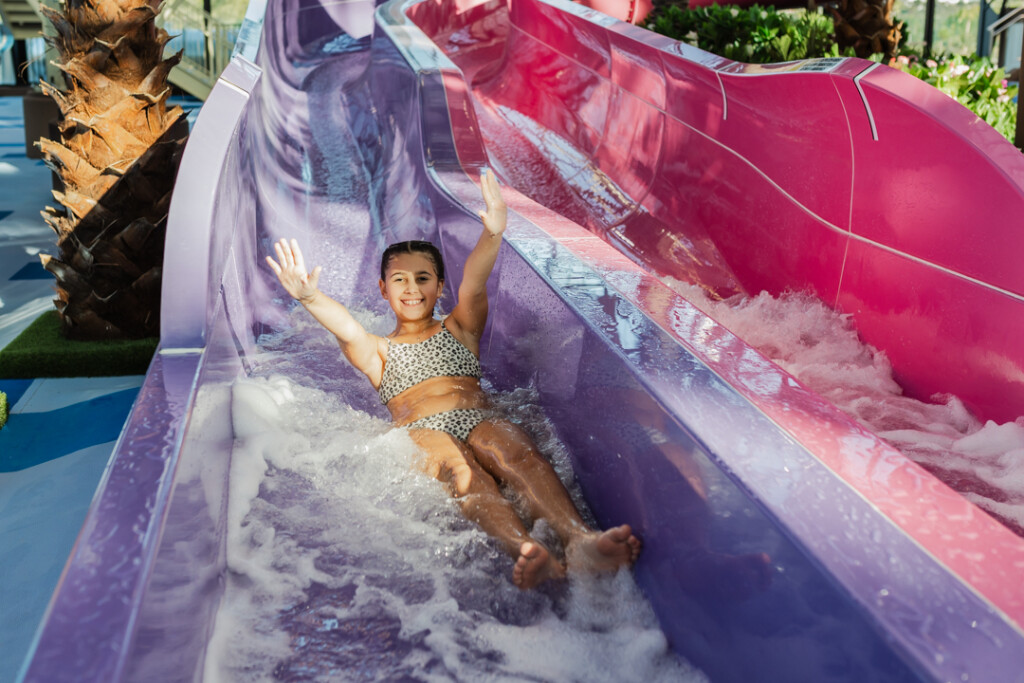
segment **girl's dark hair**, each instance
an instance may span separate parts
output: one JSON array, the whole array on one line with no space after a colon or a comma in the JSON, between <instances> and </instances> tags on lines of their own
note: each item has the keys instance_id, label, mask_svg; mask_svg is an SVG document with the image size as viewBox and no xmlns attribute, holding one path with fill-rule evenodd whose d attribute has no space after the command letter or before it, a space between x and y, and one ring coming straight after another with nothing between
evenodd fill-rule
<instances>
[{"instance_id":1,"label":"girl's dark hair","mask_svg":"<svg viewBox=\"0 0 1024 683\"><path fill-rule=\"evenodd\" d=\"M429 241L413 240L393 244L387 247L382 254L380 272L380 280L386 280L387 267L392 259L399 254L405 254L420 253L426 255L432 262L439 280L445 280L444 264L440 251Z\"/></svg>"}]
</instances>

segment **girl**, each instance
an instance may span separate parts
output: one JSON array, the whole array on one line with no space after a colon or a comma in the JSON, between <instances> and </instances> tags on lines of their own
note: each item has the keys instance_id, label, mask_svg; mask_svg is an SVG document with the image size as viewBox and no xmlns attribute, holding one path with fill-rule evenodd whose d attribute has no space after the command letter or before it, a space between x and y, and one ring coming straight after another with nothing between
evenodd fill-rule
<instances>
[{"instance_id":1,"label":"girl","mask_svg":"<svg viewBox=\"0 0 1024 683\"><path fill-rule=\"evenodd\" d=\"M296 240L275 243L276 261L268 256L267 261L288 293L300 302L335 337L348 361L368 378L389 410L396 425L405 427L424 455L423 469L446 485L466 516L498 540L514 559L513 582L523 590L566 574L566 566L540 542L532 538L510 502L501 495L499 484L510 486L525 502L530 518L546 520L563 541L568 567L602 572L633 564L641 546L627 524L599 533L585 524L550 464L538 452L527 434L514 424L493 414L480 384L479 345L488 314L486 283L496 261L506 223L506 208L494 175L486 171L480 177L487 210L479 213L485 228L467 260L455 308L442 320L434 319L434 307L443 290L445 274L440 252L429 242L415 241L390 245L382 256L379 289L397 317L395 330L385 338L368 333L343 306L317 289L321 266L308 273Z\"/></svg>"}]
</instances>

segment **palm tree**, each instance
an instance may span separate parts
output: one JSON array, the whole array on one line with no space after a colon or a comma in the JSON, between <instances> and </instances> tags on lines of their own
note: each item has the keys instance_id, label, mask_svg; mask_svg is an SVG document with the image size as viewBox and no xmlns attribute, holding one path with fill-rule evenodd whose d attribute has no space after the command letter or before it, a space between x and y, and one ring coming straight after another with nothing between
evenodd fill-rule
<instances>
[{"instance_id":1,"label":"palm tree","mask_svg":"<svg viewBox=\"0 0 1024 683\"><path fill-rule=\"evenodd\" d=\"M858 57L866 58L873 54L882 53L886 62L896 56L902 36L903 22L896 23L892 14L893 0L836 0L835 4L828 4L833 17L835 26L836 40L841 50L853 47Z\"/></svg>"},{"instance_id":2,"label":"palm tree","mask_svg":"<svg viewBox=\"0 0 1024 683\"><path fill-rule=\"evenodd\" d=\"M64 191L53 191L63 210L48 206L42 215L57 234L58 256L41 255L42 264L57 279L57 306L65 336L74 339L145 338L159 334L159 302L165 226L173 183L187 131L180 106L167 110L168 72L180 59L180 53L165 60L162 54L169 35L154 25L155 11L146 0L65 0L63 12L42 8L57 34L48 39L59 54L66 91L43 82L43 90L55 99L62 113L58 139L38 141L45 160L63 180Z\"/></svg>"}]
</instances>

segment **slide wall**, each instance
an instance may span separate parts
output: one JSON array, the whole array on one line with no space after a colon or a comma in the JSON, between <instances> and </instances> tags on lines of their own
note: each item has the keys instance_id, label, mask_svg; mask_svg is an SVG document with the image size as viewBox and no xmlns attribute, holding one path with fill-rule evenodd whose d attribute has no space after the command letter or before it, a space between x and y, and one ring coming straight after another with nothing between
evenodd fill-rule
<instances>
[{"instance_id":1,"label":"slide wall","mask_svg":"<svg viewBox=\"0 0 1024 683\"><path fill-rule=\"evenodd\" d=\"M673 647L716 681L859 681L1022 680L1024 542L812 393L665 286L652 272L691 277L720 293L789 286L780 274L800 274L821 296L842 306L862 301L867 338L907 315L891 297L878 305L867 293L889 273L869 256L897 259L906 273L919 268L979 289L982 297L1020 298L1004 262L951 246L945 229L914 254L921 228L893 236L929 202L893 193L884 173L853 170L895 167L930 187L943 168L946 213L927 216L953 224L950 194L983 165L1002 170L986 176L986 201L1003 201L1018 174L983 130L962 139L972 154L952 164L941 154L882 162L860 140L908 138L902 118L950 129L922 91L889 88L891 75L845 60L824 73L755 74L568 3L517 2L506 23L497 4L466 6L270 0L263 22L248 22L238 54L203 107L180 171L169 228L161 345L24 670L23 681L199 680L224 585L231 442L230 385L260 360L254 339L283 322L282 303L260 262L272 239L295 235L343 274L328 286L341 299L372 283L381 247L391 241L427 237L441 244L450 272L456 275L478 232L476 175L486 162L509 182L510 225L491 287L493 315L481 358L496 388L532 386L572 457L585 496L600 523L631 522L647 544L635 572ZM341 164L366 183L367 210L338 208L328 171ZM459 62L449 45L460 30L488 60ZM487 139L502 116L532 141ZM891 293L925 305L932 289L909 284ZM352 390L349 405L378 415L371 391ZM767 556L766 572L735 571L733 559ZM995 343L979 355L1007 368L1007 350ZM534 158L535 187L514 175ZM979 224L994 225L987 203L979 202ZM558 71L554 58L568 70L545 82L536 70ZM888 211L854 199L874 192ZM582 82L575 99L552 88ZM736 256L745 244L759 258L746 264ZM982 340L992 326L976 312ZM357 153L338 156L338 140ZM993 266L991 283L976 267Z\"/></svg>"}]
</instances>

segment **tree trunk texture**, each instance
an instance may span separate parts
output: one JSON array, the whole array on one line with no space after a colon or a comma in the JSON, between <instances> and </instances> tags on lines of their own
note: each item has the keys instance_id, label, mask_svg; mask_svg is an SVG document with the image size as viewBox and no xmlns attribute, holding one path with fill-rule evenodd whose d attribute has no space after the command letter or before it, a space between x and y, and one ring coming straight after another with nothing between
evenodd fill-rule
<instances>
[{"instance_id":1,"label":"tree trunk texture","mask_svg":"<svg viewBox=\"0 0 1024 683\"><path fill-rule=\"evenodd\" d=\"M163 60L163 49L170 37L153 23L156 13L145 0L66 0L63 13L42 8L57 33L50 40L59 54L66 91L43 82L43 90L57 102L62 115L59 140L41 139L38 144L46 161L63 180L64 191L52 193L63 208L46 207L42 214L57 235L58 256L40 255L44 267L56 277L57 304L64 334L71 339L109 339L150 337L159 335L159 311L164 237L171 193L187 132L180 106L167 110L166 101L170 93L166 75L181 58L181 53Z\"/></svg>"},{"instance_id":2,"label":"tree trunk texture","mask_svg":"<svg viewBox=\"0 0 1024 683\"><path fill-rule=\"evenodd\" d=\"M902 21L899 25L894 23L892 12L893 0L839 0L829 8L834 20L836 40L841 50L853 46L857 57L866 58L873 54L882 53L886 62L897 55L901 38Z\"/></svg>"}]
</instances>

